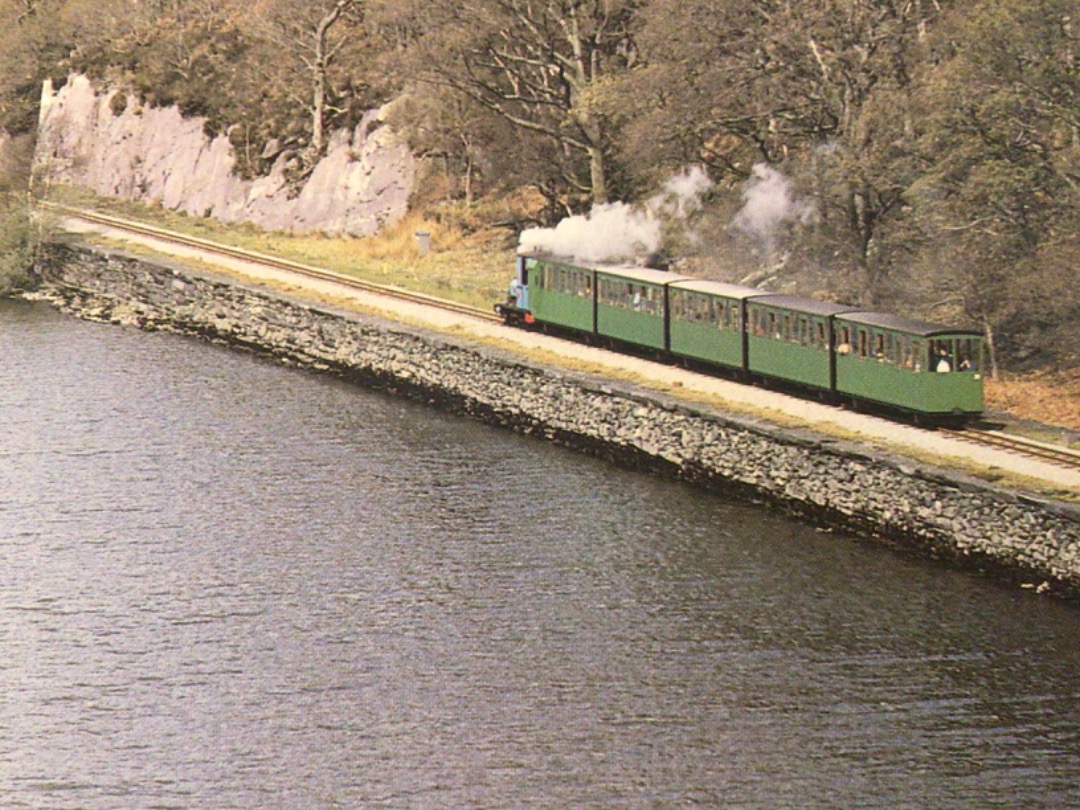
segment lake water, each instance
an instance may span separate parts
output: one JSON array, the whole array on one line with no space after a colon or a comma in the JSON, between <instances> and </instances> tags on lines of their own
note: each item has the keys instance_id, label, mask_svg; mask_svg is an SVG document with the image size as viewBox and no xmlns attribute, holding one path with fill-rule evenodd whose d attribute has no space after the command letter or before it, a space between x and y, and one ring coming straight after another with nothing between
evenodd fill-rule
<instances>
[{"instance_id":1,"label":"lake water","mask_svg":"<svg viewBox=\"0 0 1080 810\"><path fill-rule=\"evenodd\" d=\"M363 389L192 340L75 321L36 304L0 303L0 801L3 808L1063 808L1080 804L1080 610L898 555L856 538L824 533L776 515Z\"/></svg>"}]
</instances>

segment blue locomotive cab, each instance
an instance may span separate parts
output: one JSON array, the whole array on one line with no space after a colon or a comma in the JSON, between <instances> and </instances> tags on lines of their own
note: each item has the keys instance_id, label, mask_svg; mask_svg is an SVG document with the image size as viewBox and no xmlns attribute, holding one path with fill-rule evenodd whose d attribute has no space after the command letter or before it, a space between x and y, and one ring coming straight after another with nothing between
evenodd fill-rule
<instances>
[{"instance_id":1,"label":"blue locomotive cab","mask_svg":"<svg viewBox=\"0 0 1080 810\"><path fill-rule=\"evenodd\" d=\"M533 322L529 305L529 265L525 256L517 256L516 272L509 285L506 301L495 305L494 310L504 321L508 325L519 325Z\"/></svg>"}]
</instances>

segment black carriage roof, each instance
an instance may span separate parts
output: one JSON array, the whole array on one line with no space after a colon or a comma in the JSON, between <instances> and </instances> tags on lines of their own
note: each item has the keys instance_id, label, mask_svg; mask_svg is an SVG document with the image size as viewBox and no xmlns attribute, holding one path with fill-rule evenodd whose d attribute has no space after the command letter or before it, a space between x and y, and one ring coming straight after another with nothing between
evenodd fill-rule
<instances>
[{"instance_id":1,"label":"black carriage roof","mask_svg":"<svg viewBox=\"0 0 1080 810\"><path fill-rule=\"evenodd\" d=\"M739 300L762 295L762 290L742 285L703 279L688 279L675 282L672 288L692 291L715 296Z\"/></svg>"},{"instance_id":2,"label":"black carriage roof","mask_svg":"<svg viewBox=\"0 0 1080 810\"><path fill-rule=\"evenodd\" d=\"M628 280L651 284L662 285L691 280L691 277L666 271L643 267L629 266L612 266L596 265L594 268L598 274L620 278Z\"/></svg>"},{"instance_id":3,"label":"black carriage roof","mask_svg":"<svg viewBox=\"0 0 1080 810\"><path fill-rule=\"evenodd\" d=\"M621 264L588 263L577 259L547 254L518 254L524 258L551 265L557 265L571 269L582 270L617 277L636 282L663 285L679 281L691 280L691 277L667 271L637 265Z\"/></svg>"},{"instance_id":4,"label":"black carriage roof","mask_svg":"<svg viewBox=\"0 0 1080 810\"><path fill-rule=\"evenodd\" d=\"M814 299L797 296L767 293L761 290L760 294L749 299L749 303L786 309L803 313L819 315L834 315L855 310L855 307Z\"/></svg>"},{"instance_id":5,"label":"black carriage roof","mask_svg":"<svg viewBox=\"0 0 1080 810\"><path fill-rule=\"evenodd\" d=\"M883 328L907 333L925 337L930 337L942 335L957 335L982 337L978 331L968 328L954 327L885 313L862 311L852 311L841 316L840 320L855 324Z\"/></svg>"}]
</instances>

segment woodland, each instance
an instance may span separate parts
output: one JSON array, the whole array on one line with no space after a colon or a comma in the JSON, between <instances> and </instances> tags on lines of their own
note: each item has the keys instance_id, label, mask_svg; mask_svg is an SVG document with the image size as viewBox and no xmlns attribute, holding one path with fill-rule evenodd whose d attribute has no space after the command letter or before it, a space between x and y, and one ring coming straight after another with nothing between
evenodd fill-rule
<instances>
[{"instance_id":1,"label":"woodland","mask_svg":"<svg viewBox=\"0 0 1080 810\"><path fill-rule=\"evenodd\" d=\"M439 211L471 211L473 227L550 225L612 205L645 204L672 177L704 176L695 205L666 224L660 260L703 275L980 327L992 342L996 361L1013 370L1049 369L1080 374L1080 6L1073 0L298 0L0 0L0 126L10 139L0 192L23 192L43 79L60 85L75 71L115 89L118 106L130 97L204 117L208 134L228 134L245 176L264 174L284 154L293 175L301 179L324 151L330 131L356 124L365 111L381 106L427 167L415 204Z\"/></svg>"}]
</instances>

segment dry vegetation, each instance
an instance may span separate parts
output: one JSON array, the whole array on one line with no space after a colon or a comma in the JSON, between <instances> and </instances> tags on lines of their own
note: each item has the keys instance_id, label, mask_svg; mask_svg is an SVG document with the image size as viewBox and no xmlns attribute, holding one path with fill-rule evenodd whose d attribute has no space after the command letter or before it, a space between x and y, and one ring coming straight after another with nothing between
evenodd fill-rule
<instances>
[{"instance_id":1,"label":"dry vegetation","mask_svg":"<svg viewBox=\"0 0 1080 810\"><path fill-rule=\"evenodd\" d=\"M1053 373L1040 373L1022 377L1007 375L1001 380L987 382L986 393L987 406L994 411L999 411L1018 419L1029 420L1046 425L1080 432L1080 368L1065 372Z\"/></svg>"}]
</instances>

